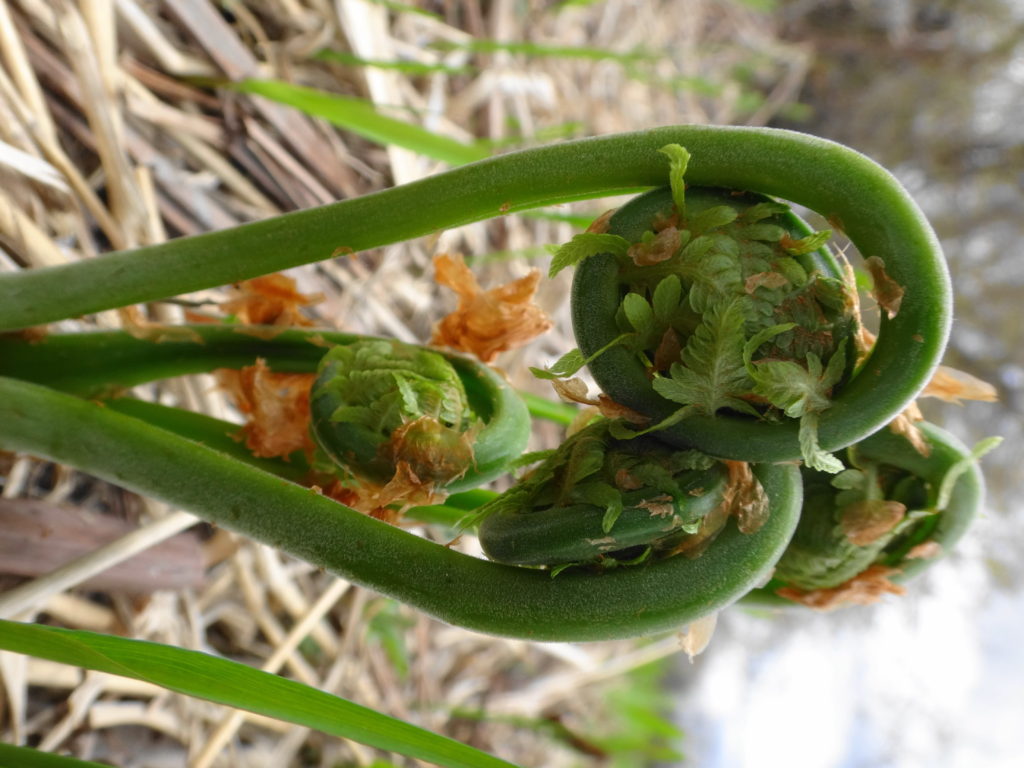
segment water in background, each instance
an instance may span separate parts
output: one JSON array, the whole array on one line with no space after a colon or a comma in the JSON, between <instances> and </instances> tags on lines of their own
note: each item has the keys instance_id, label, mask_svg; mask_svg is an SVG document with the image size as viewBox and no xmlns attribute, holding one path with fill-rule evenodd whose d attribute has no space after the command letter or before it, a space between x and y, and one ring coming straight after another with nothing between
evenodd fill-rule
<instances>
[{"instance_id":1,"label":"water in background","mask_svg":"<svg viewBox=\"0 0 1024 768\"><path fill-rule=\"evenodd\" d=\"M943 241L956 290L955 326L945 361L997 385L1001 403L956 406L924 401L925 414L970 444L986 435L1004 435L1004 445L982 462L990 490L985 512L955 553L911 584L910 594L870 608L852 608L825 615L797 609L769 618L734 608L724 613L711 648L691 667L682 660L674 682L680 689L678 717L686 735L687 764L704 768L784 766L788 768L1000 768L1020 765L1024 748L1024 520L1022 508L1024 432L1024 244L1024 1L995 0L967 3L918 0L791 1L778 4L790 38L812 43L819 54L803 99L814 108L810 122L790 126L850 144L892 169L923 207Z\"/></svg>"}]
</instances>

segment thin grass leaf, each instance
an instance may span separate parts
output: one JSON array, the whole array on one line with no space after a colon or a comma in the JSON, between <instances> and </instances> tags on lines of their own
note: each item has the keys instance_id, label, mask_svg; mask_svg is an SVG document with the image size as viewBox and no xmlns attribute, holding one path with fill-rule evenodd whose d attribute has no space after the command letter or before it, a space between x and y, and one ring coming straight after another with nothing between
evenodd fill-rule
<instances>
[{"instance_id":1,"label":"thin grass leaf","mask_svg":"<svg viewBox=\"0 0 1024 768\"><path fill-rule=\"evenodd\" d=\"M673 92L684 91L692 91L701 95L714 98L720 96L724 89L723 85L707 78L696 76L679 76L664 78L656 78L653 73L642 73L632 71L628 73L632 79L660 86Z\"/></svg>"},{"instance_id":2,"label":"thin grass leaf","mask_svg":"<svg viewBox=\"0 0 1024 768\"><path fill-rule=\"evenodd\" d=\"M562 0L562 2L558 3L556 7L556 11L560 11L569 8L580 8L587 7L603 0Z\"/></svg>"},{"instance_id":3,"label":"thin grass leaf","mask_svg":"<svg viewBox=\"0 0 1024 768\"><path fill-rule=\"evenodd\" d=\"M612 60L624 63L631 63L641 61L652 61L660 58L655 54L644 51L621 53L602 48L590 46L566 46L550 45L519 41L499 41L487 39L474 39L464 42L451 42L447 41L435 43L434 47L443 50L459 49L482 53L505 52L529 56L566 59Z\"/></svg>"},{"instance_id":4,"label":"thin grass leaf","mask_svg":"<svg viewBox=\"0 0 1024 768\"><path fill-rule=\"evenodd\" d=\"M581 411L576 405L555 401L527 392L519 390L519 395L526 404L531 416L536 419L543 419L568 426L572 423Z\"/></svg>"},{"instance_id":5,"label":"thin grass leaf","mask_svg":"<svg viewBox=\"0 0 1024 768\"><path fill-rule=\"evenodd\" d=\"M545 258L549 255L549 251L543 246L538 245L518 249L489 251L485 253L469 255L465 256L465 262L471 269L485 265L519 260L530 261Z\"/></svg>"},{"instance_id":6,"label":"thin grass leaf","mask_svg":"<svg viewBox=\"0 0 1024 768\"><path fill-rule=\"evenodd\" d=\"M590 225L602 212L574 214L558 212L544 209L527 211L520 214L525 217L543 220L568 223L575 228L584 229Z\"/></svg>"},{"instance_id":7,"label":"thin grass leaf","mask_svg":"<svg viewBox=\"0 0 1024 768\"><path fill-rule=\"evenodd\" d=\"M473 73L473 68L466 66L457 67L441 64L402 60L377 60L365 59L348 52L324 49L317 52L310 58L314 60L332 62L350 66L356 66L397 71L411 75L426 75L439 73L452 75Z\"/></svg>"},{"instance_id":8,"label":"thin grass leaf","mask_svg":"<svg viewBox=\"0 0 1024 768\"><path fill-rule=\"evenodd\" d=\"M436 134L421 127L382 115L366 100L326 92L315 89L273 80L248 79L225 85L236 91L260 96L295 108L309 115L325 119L335 125L382 145L394 145L452 165L459 165L483 159L489 155L486 150L476 146L464 144L454 139Z\"/></svg>"},{"instance_id":9,"label":"thin grass leaf","mask_svg":"<svg viewBox=\"0 0 1024 768\"><path fill-rule=\"evenodd\" d=\"M509 763L470 747L308 686L231 661L207 654L165 645L88 632L1 620L0 625L0 648L40 658L149 682L169 690L301 725L377 748L453 768L510 767Z\"/></svg>"},{"instance_id":10,"label":"thin grass leaf","mask_svg":"<svg viewBox=\"0 0 1024 768\"><path fill-rule=\"evenodd\" d=\"M0 743L0 768L110 768L107 764L98 763L36 750L28 747L22 747Z\"/></svg>"},{"instance_id":11,"label":"thin grass leaf","mask_svg":"<svg viewBox=\"0 0 1024 768\"><path fill-rule=\"evenodd\" d=\"M736 0L741 4L746 6L754 10L767 13L775 10L778 6L777 0Z\"/></svg>"}]
</instances>

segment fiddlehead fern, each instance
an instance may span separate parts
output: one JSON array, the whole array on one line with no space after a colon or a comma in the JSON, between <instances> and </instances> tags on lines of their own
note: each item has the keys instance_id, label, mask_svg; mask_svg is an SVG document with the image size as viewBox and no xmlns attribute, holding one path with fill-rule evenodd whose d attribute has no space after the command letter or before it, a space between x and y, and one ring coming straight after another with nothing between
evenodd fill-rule
<instances>
[{"instance_id":1,"label":"fiddlehead fern","mask_svg":"<svg viewBox=\"0 0 1024 768\"><path fill-rule=\"evenodd\" d=\"M419 347L343 333L292 329L286 330L224 325L186 325L193 341L169 341L158 343L137 339L124 332L100 332L50 335L31 345L12 337L0 338L0 375L12 375L86 397L104 397L148 381L221 368L243 368L261 358L277 372L315 373L322 362L325 371L333 371L332 364L356 352L345 352L350 348L362 350L370 362L383 343L394 356L396 371L426 357L426 372L437 371L452 393L457 393L468 436L472 438L472 452L455 455L466 462L453 470L449 482L441 483L448 492L479 486L502 474L522 452L529 436L530 420L524 404L504 378L485 365L459 354L432 352ZM329 387L323 400L313 396L314 412L319 405L327 424L321 426L329 453L344 455L352 439L341 435L329 420L339 405ZM382 478L390 470L378 462L370 469ZM449 406L434 402L440 414ZM384 387L395 380L388 374Z\"/></svg>"},{"instance_id":2,"label":"fiddlehead fern","mask_svg":"<svg viewBox=\"0 0 1024 768\"><path fill-rule=\"evenodd\" d=\"M413 483L443 486L466 474L473 463L472 437L483 425L472 413L464 387L453 366L437 352L383 340L369 340L332 348L321 360L311 396L312 428L320 447L358 480L375 484L387 484L398 472L410 474Z\"/></svg>"},{"instance_id":3,"label":"fiddlehead fern","mask_svg":"<svg viewBox=\"0 0 1024 768\"><path fill-rule=\"evenodd\" d=\"M931 368L916 353L930 339L945 338L948 291L917 293L913 305L915 333L906 325L907 305L883 317L881 338L870 359L853 373L857 324L852 300L833 259L826 253L811 254L825 239L809 233L782 205L735 190L765 191L749 184L723 189L686 189L682 175L690 158L680 147L664 147L667 154L675 154L671 187L633 200L610 218L608 232L623 242L619 254L601 253L584 259L577 268L573 288L573 325L582 354L600 386L616 401L651 418L662 438L727 458L755 461L802 459L819 468L837 472L842 466L825 452L852 443L884 425L909 403L907 383ZM878 363L889 358L891 334L900 333L908 359L902 371L882 378ZM940 252L934 248L914 252L924 272L937 271L946 282ZM819 211L845 227L847 212L819 207ZM900 271L897 261L910 254L885 253L884 265ZM913 236L929 239L931 232L922 222ZM764 419L774 413L798 419ZM866 244L865 255L878 256Z\"/></svg>"},{"instance_id":4,"label":"fiddlehead fern","mask_svg":"<svg viewBox=\"0 0 1024 768\"><path fill-rule=\"evenodd\" d=\"M563 144L506 155L374 195L239 228L105 256L65 267L0 276L0 328L15 328L244 279L308 261L328 258L340 249L357 251L504 213L641 186L664 186L667 164L659 149L675 142L693 153L686 175L692 186L747 190L806 205L836 222L864 254L882 258L888 276L906 292L898 314L885 318L874 351L821 416L818 435L823 449L835 450L865 436L893 418L927 381L944 348L949 322L949 284L935 237L912 201L887 172L851 150L809 136L773 130L683 126ZM135 419L29 382L33 380L80 390L137 383L140 367L155 371L207 370L214 359L235 358L241 366L253 361L247 339L222 328L187 350L184 363L165 350L140 350L121 339L105 338L78 372L57 358L1 357L2 372L16 378L0 380L0 438L3 446L51 457L182 506L410 603L451 622L491 632L541 639L592 639L665 631L730 603L765 575L791 535L801 497L797 468L764 464L752 468L771 504L765 527L750 535L729 524L699 558L674 557L597 574L574 568L554 579L538 569L504 566L468 558L367 519L279 478ZM687 427L705 452L728 458L740 443L751 460L794 459L801 455L797 426L698 414L687 418ZM492 476L508 464L499 445L482 454L484 429L475 450L479 477ZM281 335L280 355L311 371L323 350L304 350ZM612 317L621 300L596 291L590 304L596 317ZM464 375L459 373L471 402L488 386L486 374ZM660 404L647 414L656 421L677 409ZM496 405L488 425L498 422Z\"/></svg>"},{"instance_id":5,"label":"fiddlehead fern","mask_svg":"<svg viewBox=\"0 0 1024 768\"><path fill-rule=\"evenodd\" d=\"M708 539L726 522L725 500L728 471L723 464L694 450L675 450L649 437L627 442L616 440L609 434L610 422L601 419L573 435L514 487L479 510L481 547L493 561L519 565L551 565L594 563L613 566L623 562L676 553L688 539Z\"/></svg>"},{"instance_id":6,"label":"fiddlehead fern","mask_svg":"<svg viewBox=\"0 0 1024 768\"><path fill-rule=\"evenodd\" d=\"M870 598L883 591L903 591L893 584L911 578L953 548L979 510L984 497L984 483L976 461L998 441L985 441L972 452L942 429L924 422L919 424L928 455L923 455L904 437L885 429L842 452L846 469L835 477L803 468L804 504L800 523L769 584L745 598L749 602L780 604L787 599L822 609Z\"/></svg>"},{"instance_id":7,"label":"fiddlehead fern","mask_svg":"<svg viewBox=\"0 0 1024 768\"><path fill-rule=\"evenodd\" d=\"M829 407L832 393L852 372L858 323L855 300L831 254L820 248L830 232L813 233L783 205L758 195L705 188L683 190L683 178L677 173L672 186L634 199L610 217L608 233L622 239L619 253L587 258L577 267L572 311L578 343L598 384L615 401L647 414L654 399L676 404L674 413L653 427L664 440L700 447L702 437L689 431L688 416L714 417L721 411L761 419L799 418L803 459L816 467L839 469L836 461L816 448L817 415ZM593 312L594 274L604 276L617 272L614 294L621 299L611 324ZM734 447L727 458L747 459L743 446Z\"/></svg>"}]
</instances>

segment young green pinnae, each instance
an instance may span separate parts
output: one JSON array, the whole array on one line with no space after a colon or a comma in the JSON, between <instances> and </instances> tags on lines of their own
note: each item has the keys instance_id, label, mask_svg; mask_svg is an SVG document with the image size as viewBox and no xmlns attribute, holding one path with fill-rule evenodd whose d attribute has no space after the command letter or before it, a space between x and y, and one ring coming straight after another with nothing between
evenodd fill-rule
<instances>
[{"instance_id":1,"label":"young green pinnae","mask_svg":"<svg viewBox=\"0 0 1024 768\"><path fill-rule=\"evenodd\" d=\"M834 476L802 468L804 499L800 521L786 552L777 564L771 584L763 592L823 610L848 602L869 603L885 593L903 593L903 587L892 582L908 578L953 546L977 511L983 490L976 461L1000 441L989 438L970 451L945 432L922 421L918 425L928 450L924 455L906 438L886 429L843 451L844 470Z\"/></svg>"},{"instance_id":2,"label":"young green pinnae","mask_svg":"<svg viewBox=\"0 0 1024 768\"><path fill-rule=\"evenodd\" d=\"M321 361L311 397L312 427L317 441L333 460L362 482L379 485L389 482L399 472L412 472L413 482L440 487L464 474L474 461L470 435L477 421L470 410L465 389L452 365L438 353L392 341L369 340L332 348Z\"/></svg>"},{"instance_id":3,"label":"young green pinnae","mask_svg":"<svg viewBox=\"0 0 1024 768\"><path fill-rule=\"evenodd\" d=\"M740 529L751 534L764 523L768 502L753 475L734 472L731 467L694 450L679 450L648 437L620 441L611 436L611 422L601 418L570 437L518 484L479 510L481 544L490 558L507 564L560 566L592 563L606 566L625 565L682 552L691 557L701 552L734 512L740 515Z\"/></svg>"},{"instance_id":4,"label":"young green pinnae","mask_svg":"<svg viewBox=\"0 0 1024 768\"><path fill-rule=\"evenodd\" d=\"M807 231L785 205L757 194L712 188L685 189L683 176L689 157L683 148L672 144L661 151L670 156L670 186L633 199L612 218L611 233L581 235L555 258L559 267L590 256L587 238L601 237L601 251L614 255L621 300L614 320L623 345L643 368L656 394L678 406L673 414L649 427L654 432L697 414L710 417L724 411L764 420L799 419L801 453L808 466L834 473L842 464L817 446L817 415L830 407L832 394L850 375L854 360L851 340L857 329L854 297L830 254L820 250L831 233ZM617 400L614 377L591 366L599 385ZM581 337L581 350L592 357L594 352Z\"/></svg>"}]
</instances>

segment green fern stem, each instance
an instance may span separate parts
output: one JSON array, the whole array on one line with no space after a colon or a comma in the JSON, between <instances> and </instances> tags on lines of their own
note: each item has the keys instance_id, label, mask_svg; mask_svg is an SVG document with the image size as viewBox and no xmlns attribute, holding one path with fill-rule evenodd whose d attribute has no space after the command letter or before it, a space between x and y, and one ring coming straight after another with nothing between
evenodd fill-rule
<instances>
[{"instance_id":1,"label":"green fern stem","mask_svg":"<svg viewBox=\"0 0 1024 768\"><path fill-rule=\"evenodd\" d=\"M101 398L118 395L130 387L160 379L224 368L243 368L261 357L274 372L315 373L331 347L348 348L369 343L387 344L393 352L428 353L424 348L356 335L327 331L203 324L178 327L178 338L189 340L147 341L116 331L49 335L32 344L13 337L0 337L0 375L13 376L84 397ZM428 352L452 367L469 413L481 424L473 430L473 453L463 474L444 485L451 492L479 486L502 474L523 451L529 437L530 419L524 404L505 379L489 367L456 352ZM217 429L198 414L176 414L147 410L156 420L176 432L196 435L209 434ZM305 461L294 456L296 467ZM327 441L333 446L336 435Z\"/></svg>"},{"instance_id":2,"label":"green fern stem","mask_svg":"<svg viewBox=\"0 0 1024 768\"><path fill-rule=\"evenodd\" d=\"M785 547L796 524L801 496L798 470L792 466L761 465L754 470L772 503L768 522L752 536L727 526L707 553L693 560L678 556L637 568L624 568L600 574L566 572L553 580L547 572L489 562L462 554L367 517L314 492L214 450L93 402L22 380L0 377L0 447L64 462L126 488L161 499L418 608L444 621L488 633L538 640L599 640L669 631L735 601L766 573Z\"/></svg>"}]
</instances>

